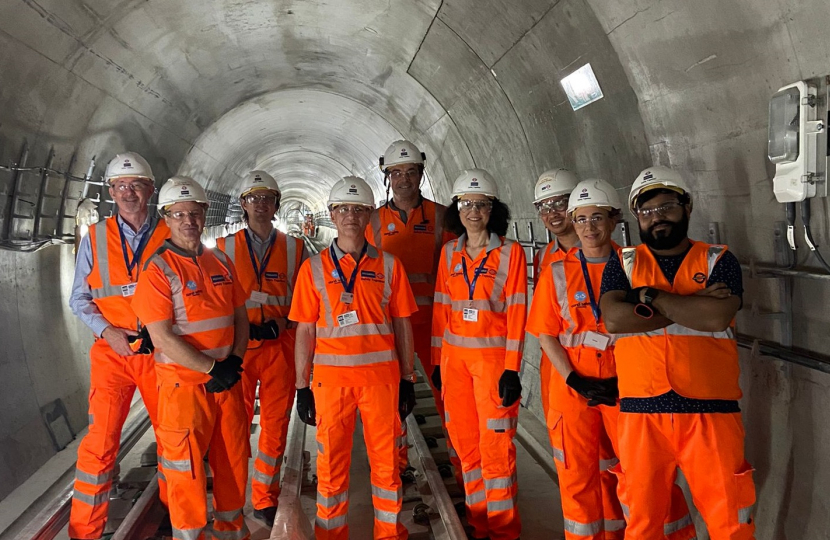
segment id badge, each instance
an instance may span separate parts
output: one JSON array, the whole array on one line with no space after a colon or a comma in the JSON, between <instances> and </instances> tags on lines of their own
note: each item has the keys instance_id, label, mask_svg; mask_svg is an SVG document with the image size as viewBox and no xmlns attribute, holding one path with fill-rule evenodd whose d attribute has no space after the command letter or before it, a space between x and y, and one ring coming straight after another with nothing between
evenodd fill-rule
<instances>
[{"instance_id":1,"label":"id badge","mask_svg":"<svg viewBox=\"0 0 830 540\"><path fill-rule=\"evenodd\" d=\"M252 291L250 296L250 300L254 302L262 305L267 304L268 298L268 294L264 292L260 291Z\"/></svg>"},{"instance_id":2,"label":"id badge","mask_svg":"<svg viewBox=\"0 0 830 540\"><path fill-rule=\"evenodd\" d=\"M134 295L137 283L129 283L131 284L123 285L121 287L121 292L123 297L130 297Z\"/></svg>"},{"instance_id":3,"label":"id badge","mask_svg":"<svg viewBox=\"0 0 830 540\"><path fill-rule=\"evenodd\" d=\"M463 320L467 322L478 322L478 309L470 308L463 308Z\"/></svg>"},{"instance_id":4,"label":"id badge","mask_svg":"<svg viewBox=\"0 0 830 540\"><path fill-rule=\"evenodd\" d=\"M350 311L337 316L338 327L345 327L360 323L359 322L358 316L356 311Z\"/></svg>"},{"instance_id":5,"label":"id badge","mask_svg":"<svg viewBox=\"0 0 830 540\"><path fill-rule=\"evenodd\" d=\"M603 351L607 348L610 342L610 337L607 335L591 331L585 333L585 338L583 343L585 346L594 348L598 350Z\"/></svg>"},{"instance_id":6,"label":"id badge","mask_svg":"<svg viewBox=\"0 0 830 540\"><path fill-rule=\"evenodd\" d=\"M340 298L340 302L344 304L350 304L353 302L354 298L354 294L352 293L342 292Z\"/></svg>"}]
</instances>

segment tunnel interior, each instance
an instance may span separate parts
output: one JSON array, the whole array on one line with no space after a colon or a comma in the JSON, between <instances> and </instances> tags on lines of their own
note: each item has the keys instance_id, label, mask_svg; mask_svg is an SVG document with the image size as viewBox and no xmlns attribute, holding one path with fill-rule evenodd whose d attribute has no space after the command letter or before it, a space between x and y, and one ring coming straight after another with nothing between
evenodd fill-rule
<instances>
[{"instance_id":1,"label":"tunnel interior","mask_svg":"<svg viewBox=\"0 0 830 540\"><path fill-rule=\"evenodd\" d=\"M387 197L377 158L394 139L409 139L428 155L423 195L446 204L453 179L465 168L480 167L494 174L524 241L531 222L538 242L545 238L532 204L534 180L546 169L565 166L584 178L606 178L625 197L637 172L654 163L680 170L695 194L690 237L726 243L742 262L778 264L784 208L772 195L774 168L766 157L769 98L781 87L797 80L824 79L828 68L830 9L824 1L736 0L732 2L667 0L276 0L16 0L0 4L0 165L3 241L14 235L15 191L41 196L62 189L61 174L12 173L14 166L44 167L79 178L99 181L106 162L119 151L135 151L149 159L158 185L174 174L192 175L215 195L221 223L244 175L255 168L267 171L280 182L285 208L323 212L331 185L346 174L366 178L379 202ZM0 500L7 496L56 452L54 433L45 417L58 406L72 434L86 427L90 334L66 307L74 264L71 241L65 238L33 253L0 249L0 381L6 381L0 396ZM742 408L747 428L747 455L757 470L759 538L821 538L827 535L830 470L823 461L830 431L823 419L830 405L830 378L822 372L765 356L756 349L742 349ZM822 355L830 350L830 289L822 279L791 279L783 296L784 279L745 276L744 308L738 318L741 333ZM589 63L602 89L603 99L573 111L560 80ZM524 361L525 405L539 418L538 347L529 341ZM813 232L820 247L830 241L827 200L813 200ZM817 267L802 241L799 264ZM81 195L83 181L64 189ZM790 325L771 314L790 312ZM102 202L98 211L108 216L112 206ZM15 234L34 234L23 225Z\"/></svg>"}]
</instances>

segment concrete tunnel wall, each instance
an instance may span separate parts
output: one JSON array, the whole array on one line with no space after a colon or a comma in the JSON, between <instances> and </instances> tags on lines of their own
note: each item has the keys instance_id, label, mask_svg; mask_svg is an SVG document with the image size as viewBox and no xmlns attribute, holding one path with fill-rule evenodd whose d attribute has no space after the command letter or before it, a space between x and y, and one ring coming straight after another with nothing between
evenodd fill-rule
<instances>
[{"instance_id":1,"label":"concrete tunnel wall","mask_svg":"<svg viewBox=\"0 0 830 540\"><path fill-rule=\"evenodd\" d=\"M714 0L513 0L294 2L24 0L0 4L0 163L15 160L25 139L31 147L29 164L41 164L54 147L56 169L66 168L74 151L76 174L82 174L93 154L101 167L116 151L135 150L148 157L160 182L176 172L192 174L215 191L232 193L241 175L255 167L275 172L289 197L321 210L329 186L343 174L365 175L384 196L375 158L394 137L409 137L428 153L429 190L446 203L451 181L462 168L476 165L496 174L524 239L526 220L533 220L539 240L544 237L531 205L533 181L543 169L565 165L582 175L607 178L625 194L636 173L653 161L679 168L696 192L691 236L706 240L709 222L719 222L721 236L741 260L773 261L773 224L784 216L771 191L772 170L765 157L768 98L783 84L827 73L829 7L822 1L737 0L727 3ZM39 408L62 398L74 431L84 428L90 335L66 308L73 264L71 247L52 247L31 255L1 251L0 380L12 383L0 395L0 498L4 497L54 453ZM826 375L743 354L747 455L757 469L759 538L820 538L828 536L828 468L823 461L830 433L823 420L830 380ZM794 345L821 352L830 351L826 305L830 289L816 282L798 281L794 289ZM577 112L570 110L559 79L590 61L606 97ZM746 280L745 305L778 310L775 280ZM526 405L538 416L538 353L531 339L525 358ZM743 333L780 340L777 324L744 310L738 322ZM813 202L814 228L820 245L828 240L827 202L822 199Z\"/></svg>"}]
</instances>

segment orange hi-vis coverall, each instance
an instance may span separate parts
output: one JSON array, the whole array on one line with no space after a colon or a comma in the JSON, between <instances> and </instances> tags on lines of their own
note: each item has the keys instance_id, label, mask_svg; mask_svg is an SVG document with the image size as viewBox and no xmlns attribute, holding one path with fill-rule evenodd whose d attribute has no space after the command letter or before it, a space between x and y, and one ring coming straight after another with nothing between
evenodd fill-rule
<instances>
[{"instance_id":1,"label":"orange hi-vis coverall","mask_svg":"<svg viewBox=\"0 0 830 540\"><path fill-rule=\"evenodd\" d=\"M220 393L208 393L204 385L212 378L207 374L183 367L161 350L155 349L156 371L159 387L159 425L157 433L163 444L162 467L167 478L170 517L174 540L203 540L211 535L224 540L245 540L250 536L242 514L247 480L250 431L240 384ZM140 278L132 304L135 311L145 324L170 320L173 332L194 348L219 362L230 356L234 342L234 310L245 305L246 298L233 265L221 251L204 249L197 257L191 257L168 241L149 260ZM207 534L207 485L203 459L209 447L209 463L213 473L214 516L213 531Z\"/></svg>"},{"instance_id":2,"label":"orange hi-vis coverall","mask_svg":"<svg viewBox=\"0 0 830 540\"><path fill-rule=\"evenodd\" d=\"M426 380L434 396L436 408L443 425L444 409L440 391L435 388L431 379L434 368L431 359L432 317L436 275L441 249L445 243L455 238L453 234L444 230L443 223L446 207L429 200L422 198L419 206L409 211L405 222L402 218L402 212L394 206L394 201L390 201L373 212L366 236L374 246L397 257L404 265L418 308L411 318L415 352L422 366ZM448 452L461 486L460 462L447 436ZM401 449L400 469L404 470L408 464L407 449L405 444ZM406 422L401 427L406 436Z\"/></svg>"},{"instance_id":3,"label":"orange hi-vis coverall","mask_svg":"<svg viewBox=\"0 0 830 540\"><path fill-rule=\"evenodd\" d=\"M519 537L521 529L517 501L515 432L517 427L519 402L503 408L497 385L505 369L520 371L527 313L527 270L525 252L519 244L492 234L486 247L474 260L466 253L466 234L444 246L437 276L433 321L433 362L441 366L447 430L461 461L466 498L466 515L476 537L488 537L493 540L513 540Z\"/></svg>"},{"instance_id":4,"label":"orange hi-vis coverall","mask_svg":"<svg viewBox=\"0 0 830 540\"><path fill-rule=\"evenodd\" d=\"M751 467L744 457L744 432L740 413L645 413L625 412L620 415L619 426L620 466L616 471L621 480L621 500L629 509L628 539L649 540L658 538L660 530L655 521L667 511L668 493L678 466L688 481L695 505L700 511L712 540L745 540L754 538L753 507L756 500ZM673 391L685 398L705 400L737 400L741 395L739 384L739 361L733 322L724 332L703 332L674 323L662 329L644 333L620 335L615 343L620 398L651 398ZM680 295L692 295L705 288L715 266L726 251L726 246L693 242L670 285L652 253L645 245L620 250L620 261L632 288L648 286Z\"/></svg>"},{"instance_id":5,"label":"orange hi-vis coverall","mask_svg":"<svg viewBox=\"0 0 830 540\"><path fill-rule=\"evenodd\" d=\"M585 398L569 387L545 354L542 361L548 364L549 381L542 380L542 387L551 394L542 397L559 479L566 538L570 540L619 540L625 537L625 519L617 494L617 479L608 469L617 464L617 431L619 407L602 405L590 406ZM583 377L602 379L615 377L614 338L607 332L603 320L594 314L589 285L596 303L599 298L603 272L607 259L597 260L585 259L584 272L581 249L574 247L564 256L542 268L534 294L527 330L535 336L545 334L556 337L566 352L572 368ZM695 537L695 530L681 489L675 484L672 491L671 513L667 516L665 526L666 539L687 540Z\"/></svg>"},{"instance_id":6,"label":"orange hi-vis coverall","mask_svg":"<svg viewBox=\"0 0 830 540\"><path fill-rule=\"evenodd\" d=\"M249 422L253 419L257 385L260 384L260 433L252 477L252 505L256 510L277 506L280 490L280 475L295 390L294 346L296 331L291 329L281 333L276 340L249 341L242 376L243 393ZM259 260L251 246L250 231L241 230L228 239L217 239L217 247L226 253L236 268L239 280L248 298L246 302L249 323L259 325L270 320L287 318L297 274L304 255L303 241L274 230L263 260Z\"/></svg>"},{"instance_id":7,"label":"orange hi-vis coverall","mask_svg":"<svg viewBox=\"0 0 830 540\"><path fill-rule=\"evenodd\" d=\"M407 539L408 531L401 522L402 490L398 467L398 452L402 443L398 399L401 376L392 319L409 317L417 309L403 265L392 255L365 243L365 254L356 262L350 254L344 254L333 241L331 247L307 260L300 269L289 318L299 323L316 323L312 386L316 405L318 494L315 531L317 540L347 540L349 536L347 518L349 499L349 475L356 411L360 412L371 471L375 539ZM333 258L337 257L343 274L348 281L354 277L353 297L349 304Z\"/></svg>"},{"instance_id":8,"label":"orange hi-vis coverall","mask_svg":"<svg viewBox=\"0 0 830 540\"><path fill-rule=\"evenodd\" d=\"M534 285L538 282L540 275L542 269L546 268L552 263L565 257L567 253L560 245L558 239L555 238L543 248L535 253L533 258L534 278Z\"/></svg>"},{"instance_id":9,"label":"orange hi-vis coverall","mask_svg":"<svg viewBox=\"0 0 830 540\"><path fill-rule=\"evenodd\" d=\"M117 354L105 339L97 335L90 352L91 370L89 402L89 430L79 447L75 483L69 525L70 538L95 539L103 537L108 511L112 476L120 444L120 436L136 388L139 389L154 429L158 424L157 411L158 395L152 355L137 354L127 357ZM144 263L169 235L169 229L163 221L156 221L153 228L146 233L144 246L133 253L126 241L122 243L117 217L110 217L91 227L88 234L92 250L92 269L86 279L94 303L105 319L114 327L139 331L140 323L130 304L130 298ZM162 473L159 469L159 491L161 500L166 503L166 486ZM160 456L162 444L159 439L158 450Z\"/></svg>"}]
</instances>

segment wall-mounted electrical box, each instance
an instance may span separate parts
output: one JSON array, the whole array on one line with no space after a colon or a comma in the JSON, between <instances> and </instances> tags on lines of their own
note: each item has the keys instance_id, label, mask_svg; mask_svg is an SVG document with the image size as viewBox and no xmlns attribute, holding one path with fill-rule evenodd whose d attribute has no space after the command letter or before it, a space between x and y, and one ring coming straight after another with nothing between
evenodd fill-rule
<instances>
[{"instance_id":1,"label":"wall-mounted electrical box","mask_svg":"<svg viewBox=\"0 0 830 540\"><path fill-rule=\"evenodd\" d=\"M776 167L773 185L775 197L781 203L804 201L807 197L827 196L826 174L827 170L827 85L803 81L799 81L780 89L770 100L769 113L768 157ZM824 92L819 92L819 85Z\"/></svg>"}]
</instances>

